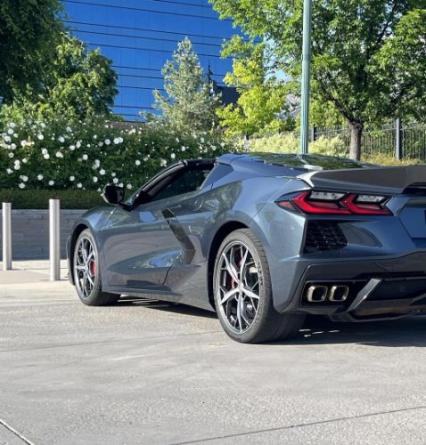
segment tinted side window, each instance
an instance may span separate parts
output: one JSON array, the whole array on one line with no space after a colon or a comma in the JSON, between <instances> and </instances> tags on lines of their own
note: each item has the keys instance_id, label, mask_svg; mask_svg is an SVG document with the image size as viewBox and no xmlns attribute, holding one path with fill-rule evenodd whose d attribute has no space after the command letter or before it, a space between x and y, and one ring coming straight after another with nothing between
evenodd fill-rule
<instances>
[{"instance_id":1,"label":"tinted side window","mask_svg":"<svg viewBox=\"0 0 426 445\"><path fill-rule=\"evenodd\" d=\"M187 170L182 173L175 178L162 189L154 196L152 197L152 201L158 200L187 193L192 192L198 189L205 180L211 169L193 169L191 170Z\"/></svg>"}]
</instances>

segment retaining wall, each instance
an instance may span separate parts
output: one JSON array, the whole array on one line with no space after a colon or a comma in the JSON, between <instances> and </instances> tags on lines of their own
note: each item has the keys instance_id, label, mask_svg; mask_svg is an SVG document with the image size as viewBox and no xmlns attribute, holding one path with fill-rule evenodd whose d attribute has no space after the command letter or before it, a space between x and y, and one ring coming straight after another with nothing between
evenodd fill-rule
<instances>
[{"instance_id":1,"label":"retaining wall","mask_svg":"<svg viewBox=\"0 0 426 445\"><path fill-rule=\"evenodd\" d=\"M12 210L12 260L49 259L49 214L48 210ZM85 210L61 210L60 220L61 234L61 258L66 258L66 241L76 220ZM2 255L1 247L2 243L0 229L0 260ZM0 228L2 224L2 213L0 208Z\"/></svg>"}]
</instances>

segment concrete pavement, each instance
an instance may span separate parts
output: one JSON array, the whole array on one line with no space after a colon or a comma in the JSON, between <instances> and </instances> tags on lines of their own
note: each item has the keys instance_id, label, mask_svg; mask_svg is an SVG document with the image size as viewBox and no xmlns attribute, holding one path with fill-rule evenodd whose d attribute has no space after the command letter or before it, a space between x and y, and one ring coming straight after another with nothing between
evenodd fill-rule
<instances>
[{"instance_id":1,"label":"concrete pavement","mask_svg":"<svg viewBox=\"0 0 426 445\"><path fill-rule=\"evenodd\" d=\"M426 317L418 317L399 321L356 325L331 323L320 319L312 319L296 339L283 344L243 345L233 342L223 333L215 316L200 310L140 299L125 299L115 306L95 308L85 306L78 301L71 286L67 282L49 283L43 263L28 263L11 279L13 272L0 273L0 443L67 444L179 444L187 443L262 444L426 444Z\"/></svg>"}]
</instances>

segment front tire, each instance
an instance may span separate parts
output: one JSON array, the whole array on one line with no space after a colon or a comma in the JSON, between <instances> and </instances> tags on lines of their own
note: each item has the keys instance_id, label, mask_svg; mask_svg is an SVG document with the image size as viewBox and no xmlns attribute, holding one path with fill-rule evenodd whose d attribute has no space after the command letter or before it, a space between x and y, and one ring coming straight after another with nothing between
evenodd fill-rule
<instances>
[{"instance_id":1,"label":"front tire","mask_svg":"<svg viewBox=\"0 0 426 445\"><path fill-rule=\"evenodd\" d=\"M78 296L84 304L94 306L110 305L118 301L119 295L107 293L102 291L99 262L99 255L95 240L90 230L88 229L82 231L77 240L75 245L73 259L73 271L74 281Z\"/></svg>"},{"instance_id":2,"label":"front tire","mask_svg":"<svg viewBox=\"0 0 426 445\"><path fill-rule=\"evenodd\" d=\"M258 343L286 339L296 334L303 324L304 314L279 314L273 306L271 279L266 254L259 240L247 229L240 229L233 232L224 239L218 251L215 263L213 278L213 286L216 310L221 324L226 333L234 340L244 343Z\"/></svg>"}]
</instances>

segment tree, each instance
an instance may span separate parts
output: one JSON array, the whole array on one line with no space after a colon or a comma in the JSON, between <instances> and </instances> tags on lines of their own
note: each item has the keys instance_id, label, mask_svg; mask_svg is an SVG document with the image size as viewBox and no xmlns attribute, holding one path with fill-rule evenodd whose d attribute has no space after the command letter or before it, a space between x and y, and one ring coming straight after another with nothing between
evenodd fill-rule
<instances>
[{"instance_id":1,"label":"tree","mask_svg":"<svg viewBox=\"0 0 426 445\"><path fill-rule=\"evenodd\" d=\"M395 117L405 110L414 110L423 103L426 87L424 76L426 69L425 47L426 43L426 14L424 0L319 0L314 2L312 21L312 86L314 98L325 104L329 103L345 118L351 130L350 156L359 160L361 153L361 138L365 124ZM261 39L271 47L270 60L277 70L282 70L293 79L299 79L301 68L303 0L270 0L259 2L255 0L211 0L214 6L220 13L222 18L230 17L253 39Z\"/></svg>"},{"instance_id":2,"label":"tree","mask_svg":"<svg viewBox=\"0 0 426 445\"><path fill-rule=\"evenodd\" d=\"M51 60L47 61L43 71L39 78L40 86L36 91L29 86L22 91L16 93L12 104L4 106L2 112L3 116L24 115L29 115L35 118L49 119L60 116L73 120L84 119L96 115L104 115L110 113L109 108L113 103L114 98L117 93L116 84L116 75L111 66L111 61L101 55L99 51L87 51L83 43L63 32L55 48L51 49L52 56Z\"/></svg>"},{"instance_id":3,"label":"tree","mask_svg":"<svg viewBox=\"0 0 426 445\"><path fill-rule=\"evenodd\" d=\"M234 55L233 72L226 75L225 83L236 87L239 94L237 104L231 104L223 108L218 108L217 113L228 135L232 136L251 135L262 132L268 132L279 131L292 128L293 120L288 113L288 106L286 98L289 91L287 84L273 76L268 76L268 67L264 65L265 59L264 55L265 45L244 42L240 36L235 36L227 44L224 49L223 56Z\"/></svg>"},{"instance_id":4,"label":"tree","mask_svg":"<svg viewBox=\"0 0 426 445\"><path fill-rule=\"evenodd\" d=\"M177 49L174 53L171 61L167 61L162 71L164 78L164 88L167 96L162 95L158 90L154 91L155 105L162 113L160 120L174 129L184 133L189 133L213 130L217 124L215 111L219 104L219 97L214 93L212 84L206 80L198 58L192 47L191 41L187 37L179 43Z\"/></svg>"},{"instance_id":5,"label":"tree","mask_svg":"<svg viewBox=\"0 0 426 445\"><path fill-rule=\"evenodd\" d=\"M60 4L58 0L1 0L0 5L0 96L4 98L5 104L12 101L14 94L14 90L22 90L29 84L34 90L40 87L40 78L45 60L51 58L52 41L54 43L62 28L62 24L58 16L60 9Z\"/></svg>"}]
</instances>

